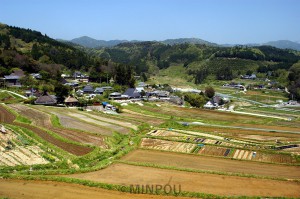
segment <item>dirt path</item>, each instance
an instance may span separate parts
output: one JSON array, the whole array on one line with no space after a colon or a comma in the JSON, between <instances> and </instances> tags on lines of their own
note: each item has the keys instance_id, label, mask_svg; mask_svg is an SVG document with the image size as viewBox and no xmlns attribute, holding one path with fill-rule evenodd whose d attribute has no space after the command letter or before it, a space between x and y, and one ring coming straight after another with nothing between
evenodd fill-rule
<instances>
[{"instance_id":1,"label":"dirt path","mask_svg":"<svg viewBox=\"0 0 300 199\"><path fill-rule=\"evenodd\" d=\"M123 157L122 160L136 162L151 163L161 165L172 166L180 168L187 168L200 170L204 170L235 173L250 174L264 176L284 178L291 179L300 179L300 167L296 166L288 166L282 165L266 164L255 162L245 161L241 161L219 158L201 156L189 155L175 153L155 151L143 150L136 150Z\"/></svg>"},{"instance_id":2,"label":"dirt path","mask_svg":"<svg viewBox=\"0 0 300 199\"><path fill-rule=\"evenodd\" d=\"M92 151L92 149L88 147L76 145L74 144L64 142L54 137L44 130L39 128L38 127L27 124L16 122L14 122L15 116L4 108L3 106L0 106L0 121L3 122L15 125L21 127L26 128L32 131L40 137L50 143L57 146L66 151L75 155L84 155Z\"/></svg>"},{"instance_id":3,"label":"dirt path","mask_svg":"<svg viewBox=\"0 0 300 199\"><path fill-rule=\"evenodd\" d=\"M34 125L43 127L48 129L66 138L80 143L89 144L101 147L102 148L107 148L107 146L104 141L104 137L91 134L82 131L66 129L67 128L61 128L53 127L51 121L50 116L47 114L40 111L21 104L15 104L13 105L8 105L12 108L21 114L27 117L32 121Z\"/></svg>"},{"instance_id":4,"label":"dirt path","mask_svg":"<svg viewBox=\"0 0 300 199\"><path fill-rule=\"evenodd\" d=\"M87 173L69 175L69 177L83 179L114 184L123 184L130 185L135 184L144 185L159 184L164 186L166 184L177 185L181 185L181 189L184 191L198 192L221 195L228 196L262 196L277 197L281 196L290 197L300 197L300 183L288 181L278 181L274 180L260 179L241 177L199 173L195 173L162 169L147 167L135 166L123 164L114 164L107 168L99 171Z\"/></svg>"},{"instance_id":5,"label":"dirt path","mask_svg":"<svg viewBox=\"0 0 300 199\"><path fill-rule=\"evenodd\" d=\"M43 181L36 181L8 180L0 179L0 197L16 198L23 199L72 199L109 199L141 199L139 198L148 199L185 199L182 197L176 197L160 196L140 194L132 194L109 190L84 186L80 185L64 183L59 182Z\"/></svg>"}]
</instances>

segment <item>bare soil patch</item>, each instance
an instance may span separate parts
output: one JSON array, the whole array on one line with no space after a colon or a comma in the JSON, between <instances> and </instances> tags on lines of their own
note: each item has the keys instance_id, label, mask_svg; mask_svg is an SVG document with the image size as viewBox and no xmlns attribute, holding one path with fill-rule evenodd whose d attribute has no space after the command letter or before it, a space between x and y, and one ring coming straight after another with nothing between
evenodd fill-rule
<instances>
[{"instance_id":1,"label":"bare soil patch","mask_svg":"<svg viewBox=\"0 0 300 199\"><path fill-rule=\"evenodd\" d=\"M281 196L290 197L300 197L300 183L289 181L281 181L262 179L251 178L231 176L222 176L213 174L195 173L162 169L147 167L135 166L123 164L115 164L105 169L94 172L70 175L67 177L84 179L101 182L116 184L124 184L128 185L135 184L159 184L163 185L167 184L176 185L180 184L183 191L199 192L206 193L229 196L238 196L242 195L249 196L262 196L277 197Z\"/></svg>"},{"instance_id":2,"label":"bare soil patch","mask_svg":"<svg viewBox=\"0 0 300 199\"><path fill-rule=\"evenodd\" d=\"M0 104L0 122L5 123L11 124L16 119L17 118L2 106Z\"/></svg>"},{"instance_id":3,"label":"bare soil patch","mask_svg":"<svg viewBox=\"0 0 300 199\"><path fill-rule=\"evenodd\" d=\"M127 199L141 199L139 198L148 199L185 199L182 197L161 196L151 195L131 194L122 192L107 190L106 189L94 188L80 185L64 183L60 182L44 181L36 181L14 180L8 180L0 179L0 197L16 198L29 199L52 199L56 198L63 199L68 199L72 198L81 199Z\"/></svg>"},{"instance_id":4,"label":"bare soil patch","mask_svg":"<svg viewBox=\"0 0 300 199\"><path fill-rule=\"evenodd\" d=\"M300 166L291 166L270 164L266 164L257 162L245 161L240 161L228 159L212 157L201 156L182 154L167 152L144 150L135 150L121 159L127 161L136 162L151 163L161 165L172 166L180 168L188 168L202 170L216 171L225 172L257 175L292 179L300 179Z\"/></svg>"},{"instance_id":5,"label":"bare soil patch","mask_svg":"<svg viewBox=\"0 0 300 199\"><path fill-rule=\"evenodd\" d=\"M204 146L206 147L202 147L199 151L198 154L206 155L219 156L231 157L229 156L228 155L228 151L226 156L226 154L225 154L228 149L230 153L230 150L232 149L222 147L208 146Z\"/></svg>"}]
</instances>

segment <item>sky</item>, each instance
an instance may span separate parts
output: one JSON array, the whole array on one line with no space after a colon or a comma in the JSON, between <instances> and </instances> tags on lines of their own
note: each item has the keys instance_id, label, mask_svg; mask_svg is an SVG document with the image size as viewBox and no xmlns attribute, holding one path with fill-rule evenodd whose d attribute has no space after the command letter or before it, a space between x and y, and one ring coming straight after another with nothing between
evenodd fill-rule
<instances>
[{"instance_id":1,"label":"sky","mask_svg":"<svg viewBox=\"0 0 300 199\"><path fill-rule=\"evenodd\" d=\"M88 36L96 39L103 40L125 39L126 40L159 40L181 38L198 38L220 44L238 44L261 43L278 40L288 40L300 42L300 0L0 0L0 23L36 30L53 38L70 40L82 36Z\"/></svg>"}]
</instances>

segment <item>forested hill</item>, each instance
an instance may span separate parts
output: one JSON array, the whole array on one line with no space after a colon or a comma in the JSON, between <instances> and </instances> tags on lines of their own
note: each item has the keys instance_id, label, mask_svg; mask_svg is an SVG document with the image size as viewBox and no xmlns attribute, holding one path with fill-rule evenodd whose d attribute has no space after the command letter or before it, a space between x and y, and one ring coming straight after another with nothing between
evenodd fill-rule
<instances>
[{"instance_id":1,"label":"forested hill","mask_svg":"<svg viewBox=\"0 0 300 199\"><path fill-rule=\"evenodd\" d=\"M287 70L294 64L300 60L300 51L284 50L269 46L249 47L242 46L230 47L226 47L210 46L198 44L188 44L168 45L158 42L140 42L138 43L123 43L111 48L98 49L90 49L89 52L106 59L110 59L116 62L123 63L135 66L136 71L138 74L143 72L151 74L155 74L160 69L168 68L171 65L183 65L189 73L193 74L202 73L202 78L196 81L199 82L209 74L214 74L222 78L220 74L222 74L224 70L229 71L231 75L223 78L228 79L233 78L230 76L235 76L247 72L247 71L264 73L270 71L275 71L279 69Z\"/></svg>"},{"instance_id":2,"label":"forested hill","mask_svg":"<svg viewBox=\"0 0 300 199\"><path fill-rule=\"evenodd\" d=\"M103 61L99 58L93 58L83 51L77 48L73 45L71 45L57 41L37 31L0 24L0 73L0 77L4 74L9 74L13 68L20 68L27 72L38 72L42 70L52 70L53 73L58 72L65 68L73 70L87 70L94 65Z\"/></svg>"}]
</instances>

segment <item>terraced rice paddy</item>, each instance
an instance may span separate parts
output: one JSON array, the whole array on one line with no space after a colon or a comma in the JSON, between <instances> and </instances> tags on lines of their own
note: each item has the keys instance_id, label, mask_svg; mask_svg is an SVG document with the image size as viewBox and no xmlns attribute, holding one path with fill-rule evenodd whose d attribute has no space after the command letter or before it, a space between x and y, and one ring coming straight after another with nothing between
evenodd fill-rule
<instances>
[{"instance_id":1,"label":"terraced rice paddy","mask_svg":"<svg viewBox=\"0 0 300 199\"><path fill-rule=\"evenodd\" d=\"M53 126L51 122L50 115L24 105L19 104L17 105L10 105L11 109L12 108L22 115L27 117L28 118L32 121L34 125L49 129L50 130L68 139L85 144L89 144L101 147L102 148L107 148L107 146L104 141L104 137L82 131L78 130L74 130L65 128L58 128ZM88 125L85 126L88 127L84 130L89 130Z\"/></svg>"},{"instance_id":2,"label":"terraced rice paddy","mask_svg":"<svg viewBox=\"0 0 300 199\"><path fill-rule=\"evenodd\" d=\"M90 152L91 152L92 149L88 147L77 145L72 143L68 143L61 140L55 137L45 130L28 124L18 122L14 122L15 118L15 116L4 108L3 106L0 106L0 110L1 122L7 123L9 124L13 124L17 126L31 130L33 132L41 138L52 144L61 148L66 151L75 155L84 155Z\"/></svg>"}]
</instances>

